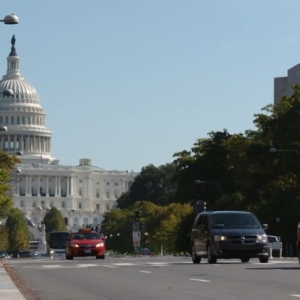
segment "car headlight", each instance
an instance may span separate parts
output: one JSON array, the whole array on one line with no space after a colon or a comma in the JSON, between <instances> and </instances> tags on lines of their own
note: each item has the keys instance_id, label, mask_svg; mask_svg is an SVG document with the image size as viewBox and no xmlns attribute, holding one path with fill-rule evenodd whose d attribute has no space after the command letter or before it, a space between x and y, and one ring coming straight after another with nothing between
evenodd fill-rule
<instances>
[{"instance_id":1,"label":"car headlight","mask_svg":"<svg viewBox=\"0 0 300 300\"><path fill-rule=\"evenodd\" d=\"M265 234L261 234L263 235L257 235L257 242L264 243L268 242L267 241L267 235Z\"/></svg>"},{"instance_id":2,"label":"car headlight","mask_svg":"<svg viewBox=\"0 0 300 300\"><path fill-rule=\"evenodd\" d=\"M71 247L76 247L76 248L80 246L77 244L71 244Z\"/></svg>"},{"instance_id":3,"label":"car headlight","mask_svg":"<svg viewBox=\"0 0 300 300\"><path fill-rule=\"evenodd\" d=\"M104 243L98 243L100 244L96 244L95 247L104 247Z\"/></svg>"},{"instance_id":4,"label":"car headlight","mask_svg":"<svg viewBox=\"0 0 300 300\"><path fill-rule=\"evenodd\" d=\"M55 252L52 250L51 249L50 254L53 254Z\"/></svg>"},{"instance_id":5,"label":"car headlight","mask_svg":"<svg viewBox=\"0 0 300 300\"><path fill-rule=\"evenodd\" d=\"M221 235L215 235L214 237L214 241L227 241L227 236Z\"/></svg>"}]
</instances>

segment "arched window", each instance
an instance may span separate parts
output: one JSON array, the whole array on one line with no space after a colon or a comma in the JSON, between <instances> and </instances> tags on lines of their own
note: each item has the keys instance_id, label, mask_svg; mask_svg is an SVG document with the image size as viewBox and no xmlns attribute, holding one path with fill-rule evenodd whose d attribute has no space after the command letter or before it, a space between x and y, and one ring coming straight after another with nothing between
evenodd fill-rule
<instances>
[{"instance_id":1,"label":"arched window","mask_svg":"<svg viewBox=\"0 0 300 300\"><path fill-rule=\"evenodd\" d=\"M68 225L68 218L66 216L64 219L66 225Z\"/></svg>"},{"instance_id":2,"label":"arched window","mask_svg":"<svg viewBox=\"0 0 300 300\"><path fill-rule=\"evenodd\" d=\"M83 222L84 226L88 225L89 223L88 218L84 218Z\"/></svg>"},{"instance_id":3,"label":"arched window","mask_svg":"<svg viewBox=\"0 0 300 300\"><path fill-rule=\"evenodd\" d=\"M93 221L93 226L95 226L99 224L98 219L99 218L94 218Z\"/></svg>"},{"instance_id":4,"label":"arched window","mask_svg":"<svg viewBox=\"0 0 300 300\"><path fill-rule=\"evenodd\" d=\"M74 219L74 226L78 226L78 218L76 216Z\"/></svg>"}]
</instances>

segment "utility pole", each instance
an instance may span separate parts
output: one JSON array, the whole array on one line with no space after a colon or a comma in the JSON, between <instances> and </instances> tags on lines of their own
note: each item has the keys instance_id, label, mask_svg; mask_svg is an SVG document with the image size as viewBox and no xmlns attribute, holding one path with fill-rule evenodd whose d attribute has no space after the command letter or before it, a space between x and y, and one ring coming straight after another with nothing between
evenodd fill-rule
<instances>
[{"instance_id":1,"label":"utility pole","mask_svg":"<svg viewBox=\"0 0 300 300\"><path fill-rule=\"evenodd\" d=\"M133 224L132 239L133 239L134 253L137 254L140 252L140 243L141 239L140 228L140 222L141 212L138 210L136 210L135 213L135 219Z\"/></svg>"}]
</instances>

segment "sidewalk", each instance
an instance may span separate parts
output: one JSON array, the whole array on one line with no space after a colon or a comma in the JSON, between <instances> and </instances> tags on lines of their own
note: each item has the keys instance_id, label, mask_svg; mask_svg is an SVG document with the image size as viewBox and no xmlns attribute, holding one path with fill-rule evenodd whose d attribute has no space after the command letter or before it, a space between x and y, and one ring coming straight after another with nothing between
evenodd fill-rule
<instances>
[{"instance_id":1,"label":"sidewalk","mask_svg":"<svg viewBox=\"0 0 300 300\"><path fill-rule=\"evenodd\" d=\"M16 286L13 282L3 266L3 265L0 261L0 300L25 300L25 299Z\"/></svg>"}]
</instances>

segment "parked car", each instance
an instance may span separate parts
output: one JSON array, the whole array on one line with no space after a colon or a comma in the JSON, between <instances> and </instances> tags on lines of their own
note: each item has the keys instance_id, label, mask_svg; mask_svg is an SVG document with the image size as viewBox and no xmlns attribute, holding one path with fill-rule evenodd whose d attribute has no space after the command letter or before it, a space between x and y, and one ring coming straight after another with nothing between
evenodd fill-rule
<instances>
[{"instance_id":1,"label":"parked car","mask_svg":"<svg viewBox=\"0 0 300 300\"><path fill-rule=\"evenodd\" d=\"M150 250L151 249L146 248L142 248L140 251L140 255L145 256L146 255L150 255L151 257L152 254Z\"/></svg>"},{"instance_id":2,"label":"parked car","mask_svg":"<svg viewBox=\"0 0 300 300\"><path fill-rule=\"evenodd\" d=\"M278 257L280 256L281 242L281 238L277 236L271 235L269 235L267 236L270 247L270 250L272 247L272 256L276 256Z\"/></svg>"},{"instance_id":3,"label":"parked car","mask_svg":"<svg viewBox=\"0 0 300 300\"><path fill-rule=\"evenodd\" d=\"M201 258L207 258L209 263L212 264L216 263L218 258L235 258L240 259L244 263L249 262L250 258L259 258L261 263L267 263L269 258L269 245L267 236L264 230L268 227L266 223L262 226L254 214L244 211L205 211L205 212L198 214L194 222L191 235L192 259L193 263L200 263Z\"/></svg>"}]
</instances>

